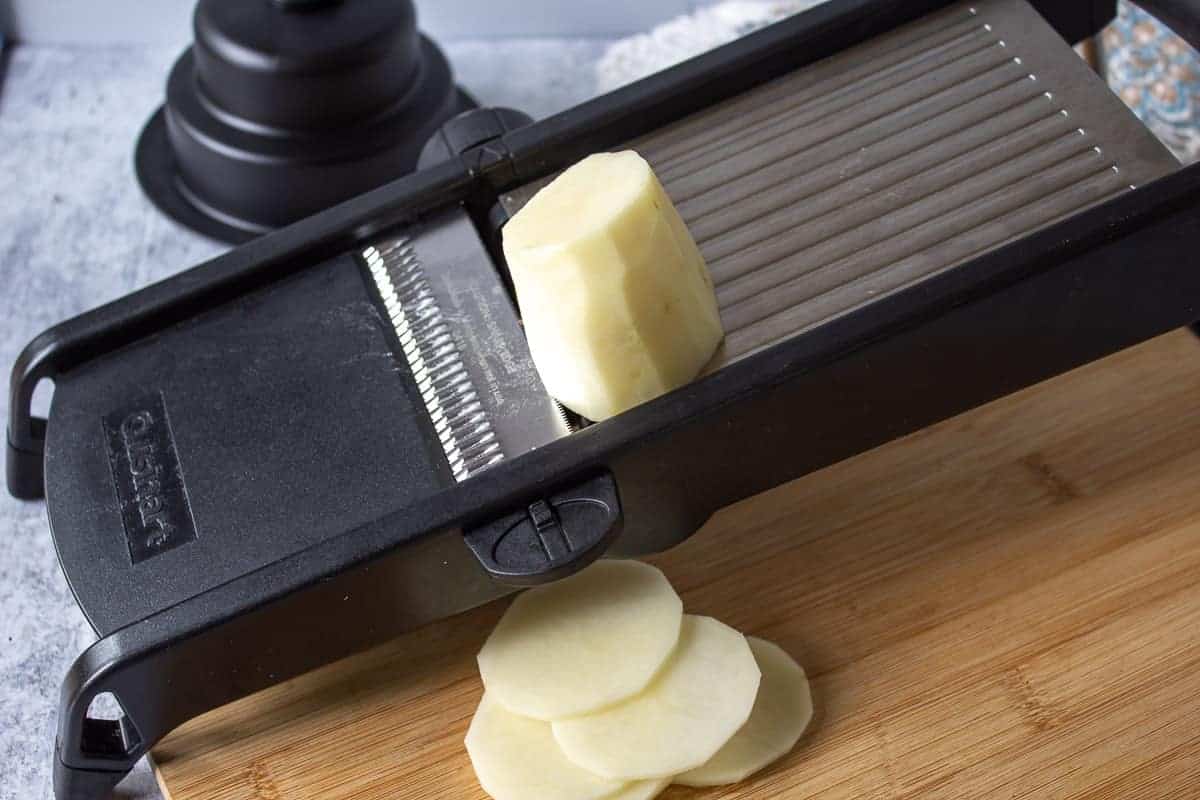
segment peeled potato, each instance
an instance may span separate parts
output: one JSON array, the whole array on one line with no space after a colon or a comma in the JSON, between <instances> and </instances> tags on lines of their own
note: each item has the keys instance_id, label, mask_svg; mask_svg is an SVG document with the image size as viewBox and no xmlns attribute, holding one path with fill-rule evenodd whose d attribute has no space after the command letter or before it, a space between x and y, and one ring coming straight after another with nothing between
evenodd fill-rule
<instances>
[{"instance_id":1,"label":"peeled potato","mask_svg":"<svg viewBox=\"0 0 1200 800\"><path fill-rule=\"evenodd\" d=\"M496 800L607 800L612 797L633 800L647 800L663 790L660 781L629 783L604 779L573 764L562 754L553 737L550 724L511 713L495 702L485 693L469 727L465 740L467 750L481 787Z\"/></svg>"},{"instance_id":2,"label":"peeled potato","mask_svg":"<svg viewBox=\"0 0 1200 800\"><path fill-rule=\"evenodd\" d=\"M697 768L677 776L674 782L693 787L704 787L735 783L762 769L791 750L812 719L813 708L809 684L803 669L784 651L776 645L761 639L750 637L748 641L762 675L757 697L747 722L709 761Z\"/></svg>"},{"instance_id":3,"label":"peeled potato","mask_svg":"<svg viewBox=\"0 0 1200 800\"><path fill-rule=\"evenodd\" d=\"M634 151L594 154L568 169L536 194L503 228L503 246L534 362L549 393L567 407L592 420L602 420L676 388L695 378L713 355L724 335L711 277L696 244L648 163Z\"/></svg>"},{"instance_id":4,"label":"peeled potato","mask_svg":"<svg viewBox=\"0 0 1200 800\"><path fill-rule=\"evenodd\" d=\"M672 776L701 766L716 754L748 719L758 690L761 675L744 635L709 617L685 615L676 651L643 693L617 706L592 714L552 723L553 735L568 759L587 770L613 780L651 779Z\"/></svg>"},{"instance_id":5,"label":"peeled potato","mask_svg":"<svg viewBox=\"0 0 1200 800\"><path fill-rule=\"evenodd\" d=\"M545 721L583 714L623 701L644 689L672 652L679 637L683 603L660 570L638 561L601 561L570 577L526 592L518 596L477 655L480 673L489 696L513 712Z\"/></svg>"}]
</instances>

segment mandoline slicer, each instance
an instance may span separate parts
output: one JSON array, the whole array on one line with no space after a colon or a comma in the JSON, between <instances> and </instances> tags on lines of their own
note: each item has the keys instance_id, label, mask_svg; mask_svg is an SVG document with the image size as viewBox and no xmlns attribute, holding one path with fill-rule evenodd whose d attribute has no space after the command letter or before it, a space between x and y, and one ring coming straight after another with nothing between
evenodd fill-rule
<instances>
[{"instance_id":1,"label":"mandoline slicer","mask_svg":"<svg viewBox=\"0 0 1200 800\"><path fill-rule=\"evenodd\" d=\"M563 577L604 553L636 555L671 547L728 504L1200 317L1200 273L1190 259L1200 242L1200 167L1181 168L1068 45L1094 33L1114 15L1112 0L981 0L977 2L837 0L557 116L520 128L511 114L479 109L446 125L433 146L446 160L45 332L27 348L14 368L8 434L8 488L18 497L44 496L63 571L100 640L80 656L63 683L54 774L59 800L103 799L147 749L189 717L522 586ZM501 225L543 181L587 153L634 146L652 162L711 264L728 338L706 376L652 402L592 426L562 413L532 368L498 246ZM1194 42L1200 39L1200 2L1145 2ZM89 705L99 693L112 693L125 715L117 721L90 718ZM30 397L41 379L55 384L48 420L31 416Z\"/></svg>"}]
</instances>

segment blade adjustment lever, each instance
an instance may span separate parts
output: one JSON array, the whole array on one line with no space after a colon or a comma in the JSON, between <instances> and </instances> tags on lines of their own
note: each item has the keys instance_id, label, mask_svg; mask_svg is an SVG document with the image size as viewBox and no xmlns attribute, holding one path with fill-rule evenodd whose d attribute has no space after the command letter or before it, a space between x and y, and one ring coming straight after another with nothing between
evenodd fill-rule
<instances>
[{"instance_id":1,"label":"blade adjustment lever","mask_svg":"<svg viewBox=\"0 0 1200 800\"><path fill-rule=\"evenodd\" d=\"M465 541L485 569L496 580L513 585L526 586L553 581L570 575L591 563L603 554L622 529L623 518L615 479L606 472L533 502L520 509L465 531Z\"/></svg>"}]
</instances>

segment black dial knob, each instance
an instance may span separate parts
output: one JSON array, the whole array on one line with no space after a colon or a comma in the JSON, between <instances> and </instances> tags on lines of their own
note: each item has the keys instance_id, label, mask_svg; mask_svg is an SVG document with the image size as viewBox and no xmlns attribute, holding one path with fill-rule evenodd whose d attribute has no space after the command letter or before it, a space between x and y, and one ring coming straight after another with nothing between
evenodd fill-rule
<instances>
[{"instance_id":1,"label":"black dial knob","mask_svg":"<svg viewBox=\"0 0 1200 800\"><path fill-rule=\"evenodd\" d=\"M187 225L227 241L239 241L296 221L414 170L423 145L442 124L474 103L454 85L448 62L433 43L419 34L412 0L198 0L194 17L194 44L178 60L168 80L166 105L149 123L138 149L138 175L147 193L164 211Z\"/></svg>"},{"instance_id":2,"label":"black dial knob","mask_svg":"<svg viewBox=\"0 0 1200 800\"><path fill-rule=\"evenodd\" d=\"M198 90L214 107L248 125L283 131L310 131L335 129L383 112L396 103L415 76L421 55L414 7L409 1L369 0L333 4L315 1L251 2L244 0L200 0L195 9L193 59Z\"/></svg>"}]
</instances>

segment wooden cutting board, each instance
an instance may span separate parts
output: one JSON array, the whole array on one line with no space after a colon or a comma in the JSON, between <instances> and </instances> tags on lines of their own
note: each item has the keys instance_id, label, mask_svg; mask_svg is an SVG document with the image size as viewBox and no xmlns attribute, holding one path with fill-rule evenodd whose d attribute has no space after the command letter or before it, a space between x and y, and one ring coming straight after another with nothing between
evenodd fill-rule
<instances>
[{"instance_id":1,"label":"wooden cutting board","mask_svg":"<svg viewBox=\"0 0 1200 800\"><path fill-rule=\"evenodd\" d=\"M812 678L818 716L798 748L780 764L734 788L700 791L671 788L667 800L702 798L1172 798L1200 798L1200 341L1179 331L726 509L686 544L655 559L681 591L686 607L779 642L806 666ZM268 690L189 723L156 748L152 757L169 800L464 800L483 798L460 742L480 693L473 655L506 604L502 602L426 627L386 646Z\"/></svg>"}]
</instances>

